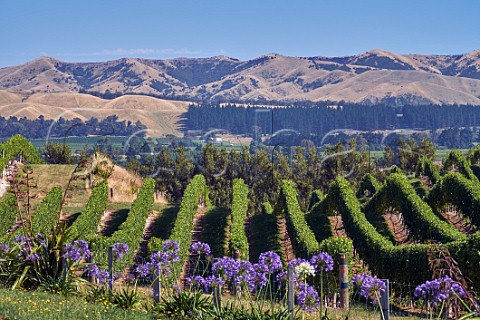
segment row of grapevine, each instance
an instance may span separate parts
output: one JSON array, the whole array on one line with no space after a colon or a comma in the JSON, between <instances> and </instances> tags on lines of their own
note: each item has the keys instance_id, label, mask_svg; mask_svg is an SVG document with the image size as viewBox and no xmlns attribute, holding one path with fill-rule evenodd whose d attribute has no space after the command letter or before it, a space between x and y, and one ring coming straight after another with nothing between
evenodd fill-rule
<instances>
[{"instance_id":1,"label":"row of grapevine","mask_svg":"<svg viewBox=\"0 0 480 320\"><path fill-rule=\"evenodd\" d=\"M423 240L436 240L445 243L457 240L463 240L467 237L447 222L440 219L434 213L429 205L420 198L406 177L400 174L391 174L387 179L385 186L373 196L371 200L366 205L364 211L373 223L378 229L383 231L385 236L390 237L383 216L386 209L392 207L403 213L405 223L416 238Z\"/></svg>"},{"instance_id":2,"label":"row of grapevine","mask_svg":"<svg viewBox=\"0 0 480 320\"><path fill-rule=\"evenodd\" d=\"M231 211L231 219L232 219L230 235L230 249L232 253L235 250L239 250L241 259L248 259L249 255L249 248L248 241L245 229L245 220L247 215L248 205L248 192L249 194L248 186L244 183L243 179L235 179L233 183L233 197Z\"/></svg>"},{"instance_id":3,"label":"row of grapevine","mask_svg":"<svg viewBox=\"0 0 480 320\"><path fill-rule=\"evenodd\" d=\"M431 190L428 196L427 201L433 209L440 210L446 203L454 204L464 215L470 219L471 223L480 229L480 189L478 184L458 173L452 173L443 177Z\"/></svg>"},{"instance_id":4,"label":"row of grapevine","mask_svg":"<svg viewBox=\"0 0 480 320\"><path fill-rule=\"evenodd\" d=\"M420 158L417 164L416 169L416 175L419 176L424 176L428 177L431 183L434 184L440 179L440 173L439 171L431 159L425 158Z\"/></svg>"},{"instance_id":5,"label":"row of grapevine","mask_svg":"<svg viewBox=\"0 0 480 320\"><path fill-rule=\"evenodd\" d=\"M170 239L177 242L180 247L178 255L183 262L188 256L188 252L192 237L192 231L194 227L194 217L198 207L201 198L207 199L207 190L206 181L203 175L196 175L190 182L185 190L177 217L171 234ZM150 251L160 251L161 249L162 240L153 237L149 244Z\"/></svg>"},{"instance_id":6,"label":"row of grapevine","mask_svg":"<svg viewBox=\"0 0 480 320\"><path fill-rule=\"evenodd\" d=\"M61 186L57 186L52 188L41 202L37 208L36 212L32 214L32 230L36 233L40 233L44 235L50 233L55 226L59 217L63 196L63 192Z\"/></svg>"},{"instance_id":7,"label":"row of grapevine","mask_svg":"<svg viewBox=\"0 0 480 320\"><path fill-rule=\"evenodd\" d=\"M75 221L72 225L71 238L80 238L90 240L95 236L99 222L104 211L105 211L108 199L108 185L106 181L97 184L94 188L90 196L85 209L79 217Z\"/></svg>"},{"instance_id":8,"label":"row of grapevine","mask_svg":"<svg viewBox=\"0 0 480 320\"><path fill-rule=\"evenodd\" d=\"M136 199L133 202L126 221L120 225L119 229L110 237L99 237L104 239L102 242L105 246L104 252L108 246L112 246L116 243L125 243L129 246L130 250L124 257L122 261L126 264L132 263L135 252L135 250L139 245L142 239L143 234L146 221L149 215L152 213L154 200L154 194L156 182L151 178L146 178L143 182Z\"/></svg>"},{"instance_id":9,"label":"row of grapevine","mask_svg":"<svg viewBox=\"0 0 480 320\"><path fill-rule=\"evenodd\" d=\"M18 209L15 195L11 194L6 194L0 201L0 233L3 240L7 235L8 230L12 228L16 222L18 214ZM2 244L5 241L1 241Z\"/></svg>"},{"instance_id":10,"label":"row of grapevine","mask_svg":"<svg viewBox=\"0 0 480 320\"><path fill-rule=\"evenodd\" d=\"M397 281L419 283L431 279L431 274L428 264L428 254L434 244L418 244L402 246L396 246L380 234L366 218L361 209L361 205L347 181L343 179L337 179L331 186L322 206L323 213L335 210L341 214L347 234L352 239L356 249L362 259L367 262L372 271L382 277ZM480 250L480 233L476 235L445 244L459 264L464 274L475 283L479 283L478 265L480 258L474 255Z\"/></svg>"},{"instance_id":11,"label":"row of grapevine","mask_svg":"<svg viewBox=\"0 0 480 320\"><path fill-rule=\"evenodd\" d=\"M304 213L301 210L298 202L296 185L293 181L287 180L283 180L281 187L279 197L275 210L275 215L285 215L288 233L294 247L295 253L298 257L308 258L315 254L318 250L319 246L314 234L308 225L306 221Z\"/></svg>"}]
</instances>

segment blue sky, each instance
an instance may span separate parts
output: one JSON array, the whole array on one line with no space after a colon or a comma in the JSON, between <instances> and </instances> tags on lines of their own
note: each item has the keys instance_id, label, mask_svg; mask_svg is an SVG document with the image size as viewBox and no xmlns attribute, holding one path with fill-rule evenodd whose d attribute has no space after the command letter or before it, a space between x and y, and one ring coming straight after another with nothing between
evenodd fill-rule
<instances>
[{"instance_id":1,"label":"blue sky","mask_svg":"<svg viewBox=\"0 0 480 320\"><path fill-rule=\"evenodd\" d=\"M140 57L158 59L177 57L201 57L225 55L244 60L273 52L294 56L338 56L355 54L378 48L399 53L450 54L469 52L480 48L480 1L475 0L447 1L442 0L362 1L337 0L333 1L232 0L212 1L207 0L131 1L116 0L50 1L2 0L0 8L0 67L19 64L46 55L65 61L103 61L126 57Z\"/></svg>"}]
</instances>

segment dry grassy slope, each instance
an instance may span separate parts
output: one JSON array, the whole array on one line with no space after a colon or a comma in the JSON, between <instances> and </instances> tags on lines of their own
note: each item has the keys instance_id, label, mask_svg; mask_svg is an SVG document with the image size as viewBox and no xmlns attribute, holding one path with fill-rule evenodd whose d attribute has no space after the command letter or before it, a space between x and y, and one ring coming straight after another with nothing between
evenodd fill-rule
<instances>
[{"instance_id":1,"label":"dry grassy slope","mask_svg":"<svg viewBox=\"0 0 480 320\"><path fill-rule=\"evenodd\" d=\"M403 55L376 49L358 55L341 57L289 57L271 53L245 62L227 57L218 57L191 59L183 58L164 60L155 60L128 58L96 63L66 63L45 56L22 65L0 69L0 89L50 92L54 91L73 92L83 89L92 91L149 94L199 99L250 100L262 99L271 100L341 100L353 102L391 101L398 104L406 102L414 104L425 103L438 103L479 104L480 70L480 50L460 55ZM76 105L75 97L69 97L67 103ZM51 105L44 98L38 99L41 104Z\"/></svg>"},{"instance_id":2,"label":"dry grassy slope","mask_svg":"<svg viewBox=\"0 0 480 320\"><path fill-rule=\"evenodd\" d=\"M0 115L5 117L14 116L35 119L42 115L47 119L55 119L60 116L71 119L77 117L84 120L94 117L101 119L111 115L117 115L120 120L140 121L152 130L151 135L168 134L179 134L179 128L177 123L180 119L182 114L187 110L188 102L175 101L171 101L144 96L130 95L123 96L112 100L105 100L87 94L71 93L40 93L34 94L26 99L18 94L0 90Z\"/></svg>"}]
</instances>

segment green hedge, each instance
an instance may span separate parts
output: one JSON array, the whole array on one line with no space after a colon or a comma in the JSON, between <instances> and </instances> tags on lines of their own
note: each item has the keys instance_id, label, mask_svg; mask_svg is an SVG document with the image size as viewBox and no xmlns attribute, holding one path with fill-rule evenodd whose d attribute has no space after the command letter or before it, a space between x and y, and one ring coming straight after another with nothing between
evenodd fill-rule
<instances>
[{"instance_id":1,"label":"green hedge","mask_svg":"<svg viewBox=\"0 0 480 320\"><path fill-rule=\"evenodd\" d=\"M205 178L203 175L196 175L190 182L185 190L180 207L172 232L169 239L175 241L180 245L179 254L180 261L184 261L188 256L192 238L192 231L194 227L194 217L197 211L199 202L202 197L206 201L208 197L208 191ZM160 251L162 246L163 240L153 236L149 244L149 250L153 252L156 251Z\"/></svg>"},{"instance_id":2,"label":"green hedge","mask_svg":"<svg viewBox=\"0 0 480 320\"><path fill-rule=\"evenodd\" d=\"M443 175L447 174L451 170L452 170L454 166L456 170L467 178L479 184L479 179L474 175L467 160L460 151L456 150L452 150L447 156L444 162L442 172Z\"/></svg>"},{"instance_id":3,"label":"green hedge","mask_svg":"<svg viewBox=\"0 0 480 320\"><path fill-rule=\"evenodd\" d=\"M312 193L309 204L308 209L308 213L312 209L314 205L321 201L325 198L325 196L321 190L314 190Z\"/></svg>"},{"instance_id":4,"label":"green hedge","mask_svg":"<svg viewBox=\"0 0 480 320\"><path fill-rule=\"evenodd\" d=\"M124 257L122 261L127 264L132 262L136 250L142 240L144 230L146 222L146 220L153 210L155 188L156 184L155 180L151 178L147 178L143 182L136 199L133 202L127 218L124 223L122 223L117 231L109 238L108 244L111 246L116 243L125 243L129 246L130 250Z\"/></svg>"},{"instance_id":5,"label":"green hedge","mask_svg":"<svg viewBox=\"0 0 480 320\"><path fill-rule=\"evenodd\" d=\"M420 244L401 246L395 246L378 232L361 211L361 205L355 196L348 182L344 179L337 179L332 185L325 200L324 210L336 210L341 213L346 232L352 240L359 255L369 266L373 273L383 278L406 283L418 284L431 279L432 275L428 265L428 251L434 245ZM474 236L451 242L445 245L453 254L465 276L469 277L477 288L480 284L480 278L478 269L480 244L480 236L477 232Z\"/></svg>"},{"instance_id":6,"label":"green hedge","mask_svg":"<svg viewBox=\"0 0 480 320\"><path fill-rule=\"evenodd\" d=\"M442 206L449 203L453 204L460 209L463 215L469 218L473 225L480 228L480 185L458 173L452 173L445 176L433 187L428 196L427 201L435 210L440 210Z\"/></svg>"},{"instance_id":7,"label":"green hedge","mask_svg":"<svg viewBox=\"0 0 480 320\"><path fill-rule=\"evenodd\" d=\"M34 233L40 233L44 235L48 234L52 231L56 224L58 219L61 207L63 196L63 192L61 186L57 186L51 189L39 205L35 213L32 214L32 229Z\"/></svg>"},{"instance_id":8,"label":"green hedge","mask_svg":"<svg viewBox=\"0 0 480 320\"><path fill-rule=\"evenodd\" d=\"M440 172L431 159L425 158L420 158L416 166L416 175L419 176L425 176L429 178L432 185L436 184L438 180L439 182L440 176Z\"/></svg>"},{"instance_id":9,"label":"green hedge","mask_svg":"<svg viewBox=\"0 0 480 320\"><path fill-rule=\"evenodd\" d=\"M284 214L286 219L287 229L295 251L295 256L303 258L309 258L313 255L318 252L318 247L319 245L314 234L308 225L306 221L304 213L301 210L298 202L296 185L293 181L287 180L282 181L278 202L274 211L276 215Z\"/></svg>"},{"instance_id":10,"label":"green hedge","mask_svg":"<svg viewBox=\"0 0 480 320\"><path fill-rule=\"evenodd\" d=\"M71 226L71 240L79 238L89 240L96 234L99 222L104 211L105 211L108 199L108 186L107 182L101 182L95 186L89 198L85 209Z\"/></svg>"},{"instance_id":11,"label":"green hedge","mask_svg":"<svg viewBox=\"0 0 480 320\"><path fill-rule=\"evenodd\" d=\"M362 198L366 197L367 192L371 198L381 187L382 186L372 174L368 173L362 177L362 178L359 184L359 186L357 192L357 196L358 198Z\"/></svg>"},{"instance_id":12,"label":"green hedge","mask_svg":"<svg viewBox=\"0 0 480 320\"><path fill-rule=\"evenodd\" d=\"M17 220L18 213L18 209L15 195L7 193L3 197L0 202L0 233L4 239L7 235L7 232L14 226Z\"/></svg>"},{"instance_id":13,"label":"green hedge","mask_svg":"<svg viewBox=\"0 0 480 320\"><path fill-rule=\"evenodd\" d=\"M245 220L247 215L248 205L248 196L249 192L248 187L244 182L243 179L235 179L233 183L233 197L231 211L231 219L232 219L230 235L230 243L229 247L232 255L237 248L240 252L240 258L248 260L249 256L249 248L248 241L245 229Z\"/></svg>"},{"instance_id":14,"label":"green hedge","mask_svg":"<svg viewBox=\"0 0 480 320\"><path fill-rule=\"evenodd\" d=\"M379 232L391 240L393 236L386 225L386 222L381 222L384 211L389 207L393 207L402 213L404 218L405 223L415 238L422 240L436 240L442 243L466 239L466 236L447 222L443 221L436 216L429 205L421 199L405 176L400 174L391 174L387 179L385 186L367 203L364 210L370 222L376 226Z\"/></svg>"}]
</instances>

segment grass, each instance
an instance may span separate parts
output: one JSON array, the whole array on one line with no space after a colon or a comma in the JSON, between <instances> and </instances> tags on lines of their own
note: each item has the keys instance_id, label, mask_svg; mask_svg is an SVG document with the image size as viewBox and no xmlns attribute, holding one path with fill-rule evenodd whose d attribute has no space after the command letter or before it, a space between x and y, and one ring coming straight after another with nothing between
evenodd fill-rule
<instances>
[{"instance_id":1,"label":"grass","mask_svg":"<svg viewBox=\"0 0 480 320\"><path fill-rule=\"evenodd\" d=\"M56 186L61 186L64 191L75 167L75 165L58 165L50 164L48 165L31 165L32 173L29 178L31 201L32 209L34 210L52 188ZM78 212L78 208L84 207L91 193L85 187L85 178L79 175L79 178L73 181L70 190L67 194L66 202L64 212L74 213ZM22 169L20 169L17 175L17 179L25 180ZM67 207L73 207L73 209L67 209Z\"/></svg>"},{"instance_id":2,"label":"grass","mask_svg":"<svg viewBox=\"0 0 480 320\"><path fill-rule=\"evenodd\" d=\"M0 319L24 319L28 320L61 319L134 319L138 320L149 319L154 319L153 315L149 314L145 311L141 310L131 310L125 311L109 303L102 303L94 304L86 302L84 297L80 296L73 296L68 298L61 296L38 291L33 291L27 292L16 290L2 289L0 291Z\"/></svg>"},{"instance_id":3,"label":"grass","mask_svg":"<svg viewBox=\"0 0 480 320\"><path fill-rule=\"evenodd\" d=\"M118 148L123 148L123 144L127 141L129 137L117 136L91 136L89 137L70 137L66 138L60 137L53 137L48 140L49 142L66 143L71 148L72 152L84 150L83 149L88 146L91 150L101 139L107 138L108 143L113 145L113 147ZM37 148L44 148L45 142L46 144L46 139L30 139L29 141Z\"/></svg>"},{"instance_id":4,"label":"grass","mask_svg":"<svg viewBox=\"0 0 480 320\"><path fill-rule=\"evenodd\" d=\"M200 237L201 241L209 244L212 252L213 256L218 257L224 257L227 253L227 243L226 234L228 226L229 212L228 210L223 208L217 207L208 207L207 211L204 218L202 231Z\"/></svg>"},{"instance_id":5,"label":"grass","mask_svg":"<svg viewBox=\"0 0 480 320\"><path fill-rule=\"evenodd\" d=\"M177 216L178 212L180 208L179 206L169 206L163 208L160 212L160 213L153 222L152 231L152 236L165 240L169 238L173 229Z\"/></svg>"},{"instance_id":6,"label":"grass","mask_svg":"<svg viewBox=\"0 0 480 320\"><path fill-rule=\"evenodd\" d=\"M280 248L278 231L277 222L277 218L272 214L258 214L250 217L251 231L251 236L252 242L250 246L250 261L258 262L258 258L261 253L268 251L274 251L281 254L281 248Z\"/></svg>"}]
</instances>

